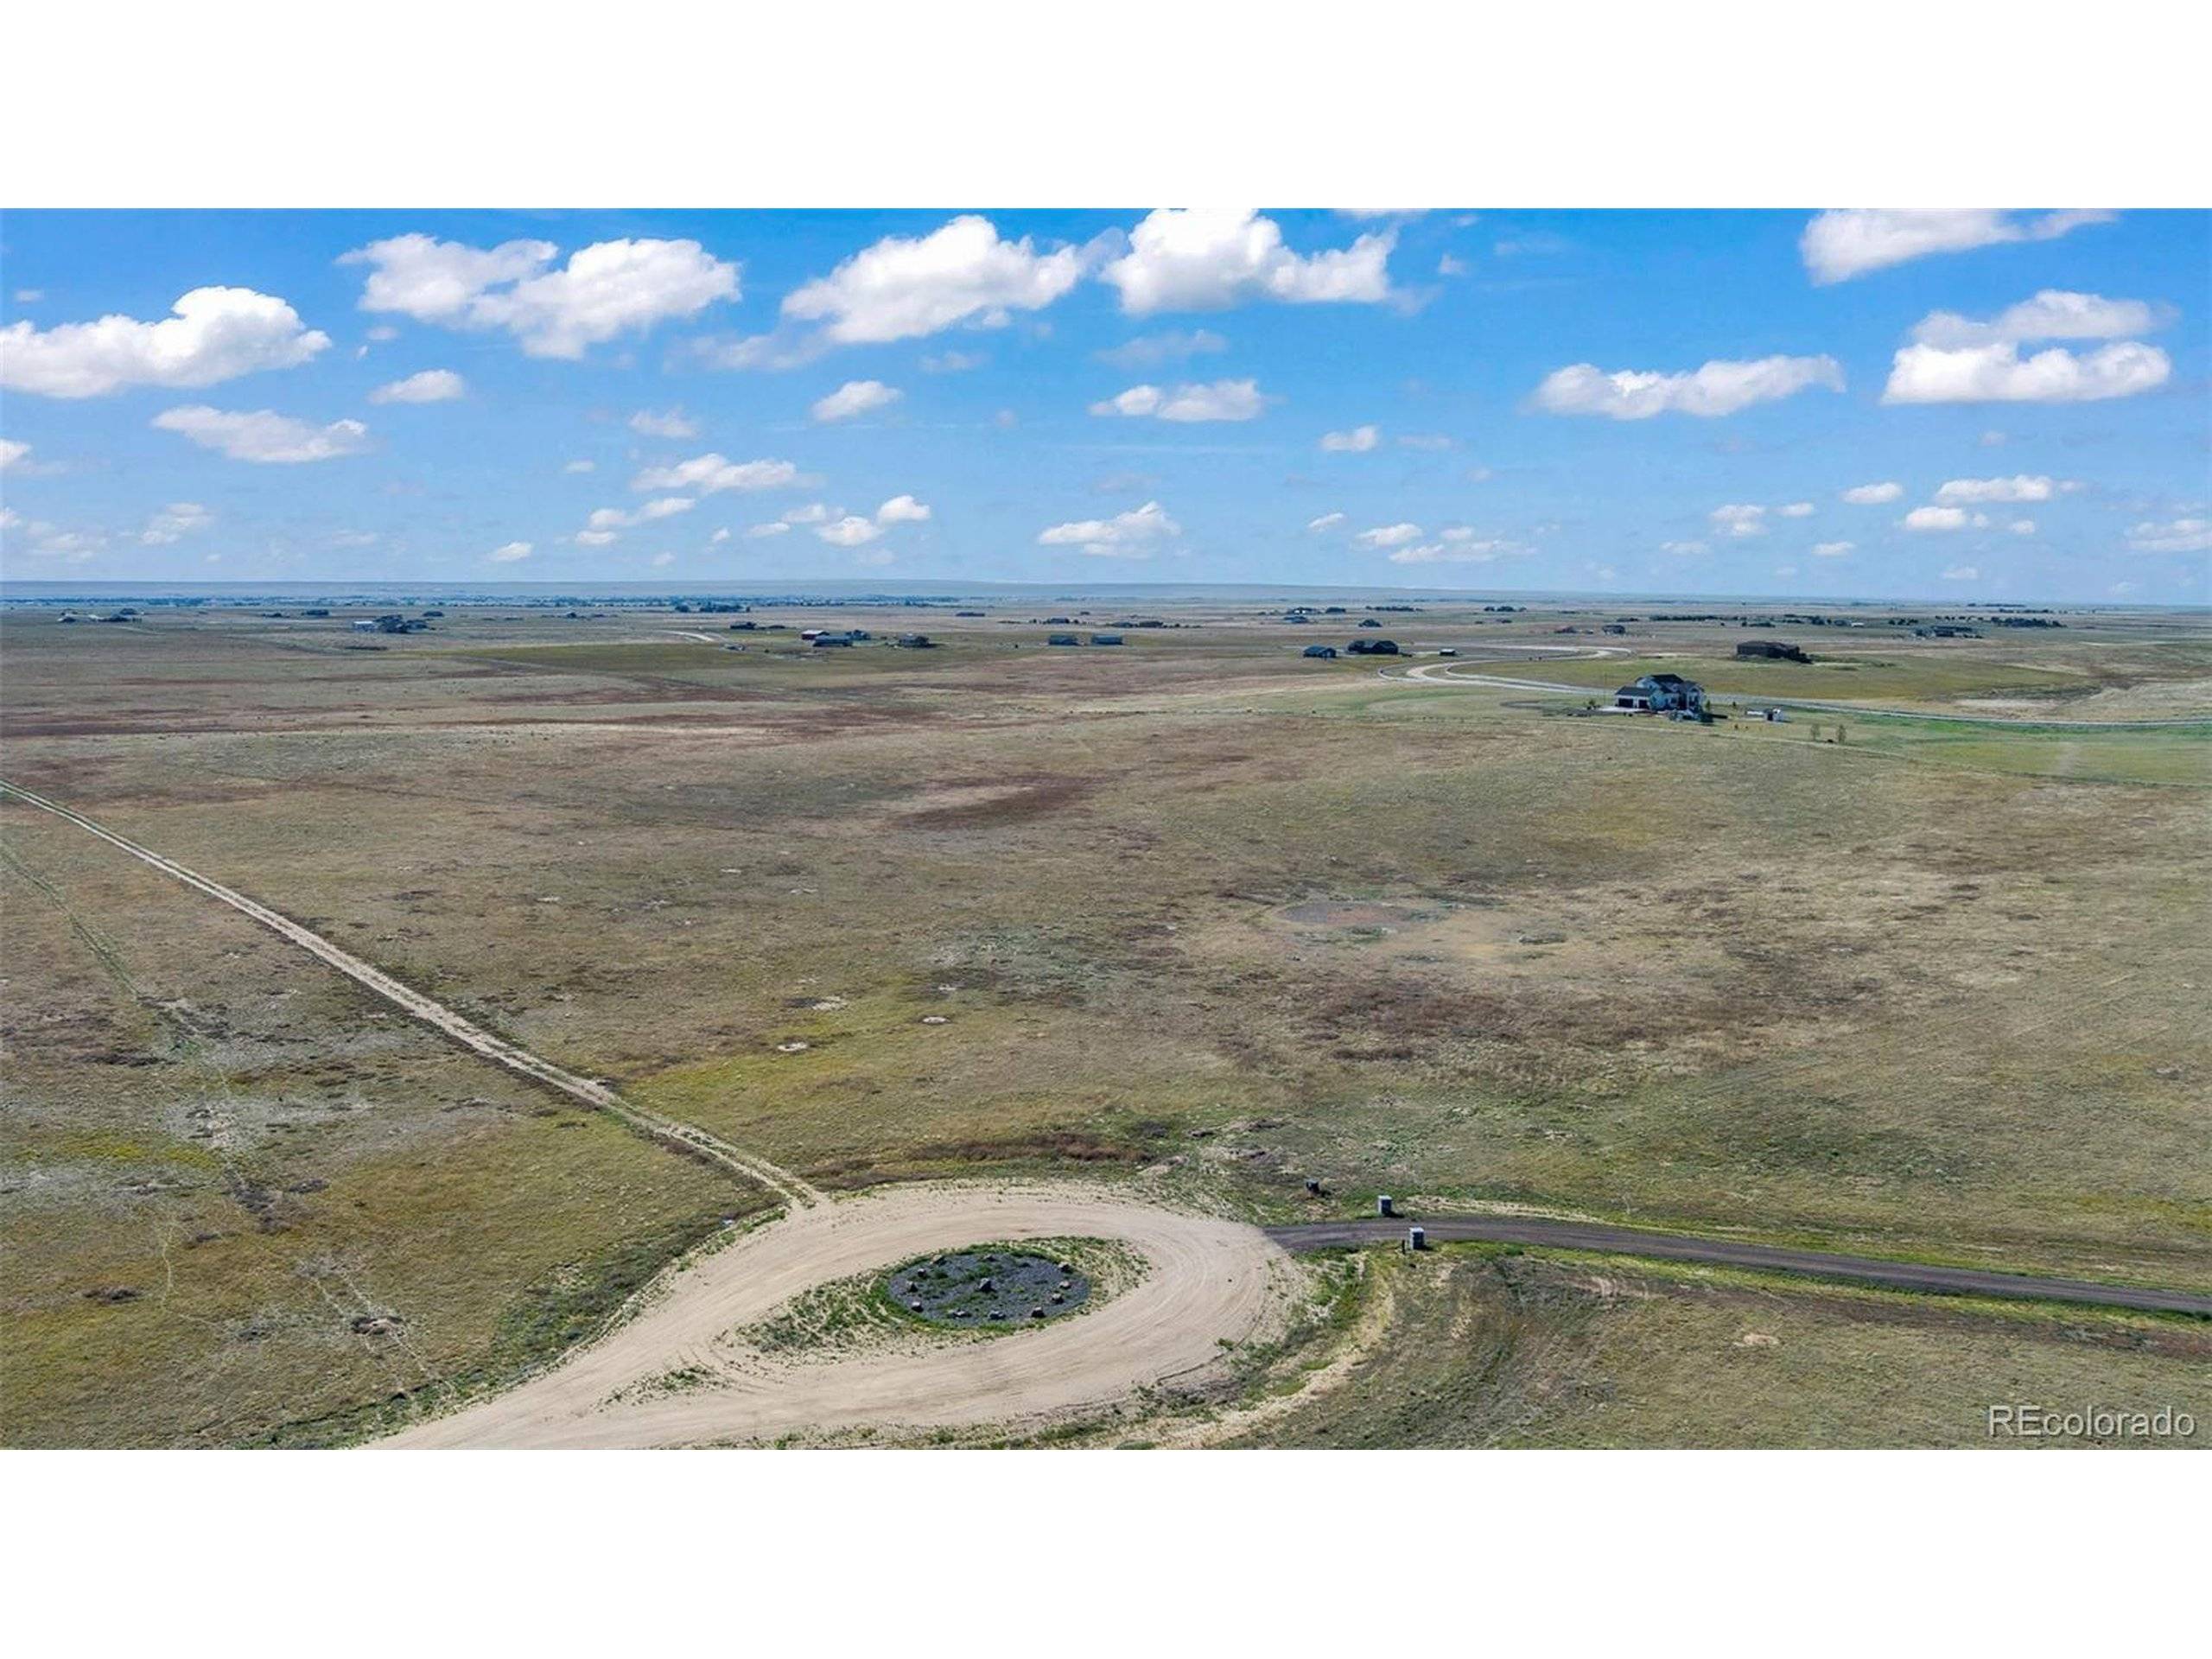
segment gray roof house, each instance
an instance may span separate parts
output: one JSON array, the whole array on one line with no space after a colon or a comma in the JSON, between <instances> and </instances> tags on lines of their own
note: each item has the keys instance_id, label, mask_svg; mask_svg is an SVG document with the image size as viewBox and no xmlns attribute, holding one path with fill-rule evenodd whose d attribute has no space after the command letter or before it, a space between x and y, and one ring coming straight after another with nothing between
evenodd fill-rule
<instances>
[{"instance_id":1,"label":"gray roof house","mask_svg":"<svg viewBox=\"0 0 2212 1659\"><path fill-rule=\"evenodd\" d=\"M1702 686L1670 673L1644 676L1617 690L1613 708L1639 712L1698 711L1703 708L1707 697Z\"/></svg>"}]
</instances>

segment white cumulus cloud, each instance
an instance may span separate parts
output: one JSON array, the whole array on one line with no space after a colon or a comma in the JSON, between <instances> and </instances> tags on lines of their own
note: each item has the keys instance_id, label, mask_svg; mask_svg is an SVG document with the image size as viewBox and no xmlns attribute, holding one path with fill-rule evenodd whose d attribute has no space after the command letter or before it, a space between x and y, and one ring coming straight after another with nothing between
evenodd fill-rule
<instances>
[{"instance_id":1,"label":"white cumulus cloud","mask_svg":"<svg viewBox=\"0 0 2212 1659\"><path fill-rule=\"evenodd\" d=\"M1346 522L1346 514L1340 511L1332 511L1309 520L1306 527L1309 532L1320 533L1332 530Z\"/></svg>"},{"instance_id":2,"label":"white cumulus cloud","mask_svg":"<svg viewBox=\"0 0 2212 1659\"><path fill-rule=\"evenodd\" d=\"M1896 501L1902 497L1904 492L1902 484L1893 480L1885 480L1852 487L1842 492L1841 498L1845 502L1856 505L1882 505Z\"/></svg>"},{"instance_id":3,"label":"white cumulus cloud","mask_svg":"<svg viewBox=\"0 0 2212 1659\"><path fill-rule=\"evenodd\" d=\"M342 419L321 427L270 410L231 413L201 404L169 409L156 416L151 423L158 429L178 433L197 444L235 460L265 464L291 464L317 461L359 454L368 448L367 428L359 421Z\"/></svg>"},{"instance_id":4,"label":"white cumulus cloud","mask_svg":"<svg viewBox=\"0 0 2212 1659\"><path fill-rule=\"evenodd\" d=\"M1004 326L1013 312L1041 310L1072 289L1083 272L1083 255L1072 247L1039 254L1030 239L1004 240L987 217L964 214L920 239L888 236L786 296L780 308L786 319L821 323L823 336L837 344L877 343L925 336L960 324L987 327Z\"/></svg>"},{"instance_id":5,"label":"white cumulus cloud","mask_svg":"<svg viewBox=\"0 0 2212 1659\"><path fill-rule=\"evenodd\" d=\"M448 370L426 370L375 388L367 396L371 404L428 404L462 398L466 394L466 383L459 373Z\"/></svg>"},{"instance_id":6,"label":"white cumulus cloud","mask_svg":"<svg viewBox=\"0 0 2212 1659\"><path fill-rule=\"evenodd\" d=\"M1118 290L1123 312L1138 316L1165 310L1215 310L1259 299L1296 303L1338 302L1376 302L1391 298L1387 263L1395 244L1395 229L1361 235L1349 248L1300 255L1286 247L1278 224L1249 211L1160 209L1151 213L1131 232L1128 253L1105 265L1101 277Z\"/></svg>"},{"instance_id":7,"label":"white cumulus cloud","mask_svg":"<svg viewBox=\"0 0 2212 1659\"><path fill-rule=\"evenodd\" d=\"M2151 553L2180 553L2212 551L2212 521L2202 518L2188 517L2164 521L2145 521L2136 524L2127 533L2130 550Z\"/></svg>"},{"instance_id":8,"label":"white cumulus cloud","mask_svg":"<svg viewBox=\"0 0 2212 1659\"><path fill-rule=\"evenodd\" d=\"M613 538L610 533L688 512L696 504L694 497L671 496L654 499L632 510L609 507L594 510L587 519L586 533L594 537L591 544L601 544Z\"/></svg>"},{"instance_id":9,"label":"white cumulus cloud","mask_svg":"<svg viewBox=\"0 0 2212 1659\"><path fill-rule=\"evenodd\" d=\"M528 558L533 550L531 543L524 541L512 541L496 548L487 556L490 561L497 563L514 563Z\"/></svg>"},{"instance_id":10,"label":"white cumulus cloud","mask_svg":"<svg viewBox=\"0 0 2212 1659\"><path fill-rule=\"evenodd\" d=\"M1823 212L1807 223L1799 247L1806 269L1816 283L1833 283L1932 254L1965 251L1992 245L2055 238L2082 226L2109 221L2115 215L2100 212L2061 212L2030 218L1993 210L1904 210L1852 209Z\"/></svg>"},{"instance_id":11,"label":"white cumulus cloud","mask_svg":"<svg viewBox=\"0 0 2212 1659\"><path fill-rule=\"evenodd\" d=\"M163 507L153 515L138 538L143 545L158 545L173 543L185 536L203 529L213 522L213 513L203 505L193 502L173 502Z\"/></svg>"},{"instance_id":12,"label":"white cumulus cloud","mask_svg":"<svg viewBox=\"0 0 2212 1659\"><path fill-rule=\"evenodd\" d=\"M816 528L814 533L820 538L833 544L843 547L856 547L877 539L883 532L878 525L868 518L855 515L848 515Z\"/></svg>"},{"instance_id":13,"label":"white cumulus cloud","mask_svg":"<svg viewBox=\"0 0 2212 1659\"><path fill-rule=\"evenodd\" d=\"M1365 453L1376 449L1381 442L1381 432L1378 425L1364 424L1348 430L1326 432L1318 442L1322 451L1336 453Z\"/></svg>"},{"instance_id":14,"label":"white cumulus cloud","mask_svg":"<svg viewBox=\"0 0 2212 1659\"><path fill-rule=\"evenodd\" d=\"M1147 501L1139 507L1106 518L1069 522L1047 528L1038 536L1039 543L1050 546L1073 545L1093 556L1149 557L1155 543L1179 537L1181 527L1157 501Z\"/></svg>"},{"instance_id":15,"label":"white cumulus cloud","mask_svg":"<svg viewBox=\"0 0 2212 1659\"><path fill-rule=\"evenodd\" d=\"M1253 379L1181 385L1168 391L1149 384L1129 388L1114 397L1090 404L1090 413L1098 416L1149 416L1172 422L1192 423L1250 420L1263 412L1267 401Z\"/></svg>"},{"instance_id":16,"label":"white cumulus cloud","mask_svg":"<svg viewBox=\"0 0 2212 1659\"><path fill-rule=\"evenodd\" d=\"M397 313L442 326L507 331L530 356L577 359L591 346L668 321L692 317L715 302L739 297L739 266L709 255L696 240L613 239L578 249L563 266L552 266L559 250L549 242L518 240L486 251L411 233L381 240L344 256L342 262L372 266L359 305L370 312Z\"/></svg>"},{"instance_id":17,"label":"white cumulus cloud","mask_svg":"<svg viewBox=\"0 0 2212 1659\"><path fill-rule=\"evenodd\" d=\"M1712 510L1708 516L1717 531L1732 537L1746 537L1766 534L1766 509L1764 505L1751 504L1725 504Z\"/></svg>"},{"instance_id":18,"label":"white cumulus cloud","mask_svg":"<svg viewBox=\"0 0 2212 1659\"><path fill-rule=\"evenodd\" d=\"M22 441L0 439L0 472L15 470L20 467L28 470L29 466L29 460L32 446Z\"/></svg>"},{"instance_id":19,"label":"white cumulus cloud","mask_svg":"<svg viewBox=\"0 0 2212 1659\"><path fill-rule=\"evenodd\" d=\"M678 407L662 411L639 410L632 414L627 423L631 429L643 435L674 440L686 439L696 436L700 429L696 420Z\"/></svg>"},{"instance_id":20,"label":"white cumulus cloud","mask_svg":"<svg viewBox=\"0 0 2212 1659\"><path fill-rule=\"evenodd\" d=\"M207 386L258 371L297 366L328 347L328 335L306 327L291 306L282 299L243 288L203 287L181 295L168 317L151 323L119 315L40 330L26 320L0 329L0 388L62 398L92 397L135 385L187 388Z\"/></svg>"},{"instance_id":21,"label":"white cumulus cloud","mask_svg":"<svg viewBox=\"0 0 2212 1659\"><path fill-rule=\"evenodd\" d=\"M2115 340L2153 332L2172 321L2171 308L2140 301L2109 299L2094 294L2046 289L1986 321L1976 321L1953 312L1932 312L1913 328L1913 342L1951 349L2002 342L2051 340Z\"/></svg>"},{"instance_id":22,"label":"white cumulus cloud","mask_svg":"<svg viewBox=\"0 0 2212 1659\"><path fill-rule=\"evenodd\" d=\"M819 423L831 423L850 419L891 405L904 395L899 390L874 379L849 380L810 405L811 418Z\"/></svg>"},{"instance_id":23,"label":"white cumulus cloud","mask_svg":"<svg viewBox=\"0 0 2212 1659\"><path fill-rule=\"evenodd\" d=\"M1936 499L1942 503L2021 502L2049 501L2061 486L2048 476L2022 474L2008 478L1956 479L1945 481L1936 491Z\"/></svg>"},{"instance_id":24,"label":"white cumulus cloud","mask_svg":"<svg viewBox=\"0 0 2212 1659\"><path fill-rule=\"evenodd\" d=\"M1891 404L1974 402L2061 403L2103 400L2139 394L2164 385L2172 368L2164 351L2134 341L2119 342L2082 354L2055 346L2024 359L2017 344L2006 341L1953 349L1925 345L1911 345L1897 351L1882 401Z\"/></svg>"},{"instance_id":25,"label":"white cumulus cloud","mask_svg":"<svg viewBox=\"0 0 2212 1659\"><path fill-rule=\"evenodd\" d=\"M801 486L805 480L796 466L787 461L767 459L733 463L718 453L709 453L668 466L645 468L633 478L631 487L638 491L692 491L702 495L730 491L753 493Z\"/></svg>"},{"instance_id":26,"label":"white cumulus cloud","mask_svg":"<svg viewBox=\"0 0 2212 1659\"><path fill-rule=\"evenodd\" d=\"M1979 576L1978 567L1961 564L1947 568L1942 573L1942 578L1946 581L1967 582L1977 580Z\"/></svg>"},{"instance_id":27,"label":"white cumulus cloud","mask_svg":"<svg viewBox=\"0 0 2212 1659\"><path fill-rule=\"evenodd\" d=\"M1969 514L1965 509L1956 506L1925 505L1910 510L1901 522L1907 531L1952 532L1967 529L1986 527L1986 518L1980 514Z\"/></svg>"},{"instance_id":28,"label":"white cumulus cloud","mask_svg":"<svg viewBox=\"0 0 2212 1659\"><path fill-rule=\"evenodd\" d=\"M1373 527L1357 533L1355 539L1363 545L1376 549L1395 547L1419 541L1424 532L1420 525L1407 521L1386 525Z\"/></svg>"},{"instance_id":29,"label":"white cumulus cloud","mask_svg":"<svg viewBox=\"0 0 2212 1659\"><path fill-rule=\"evenodd\" d=\"M876 522L884 524L925 522L932 517L931 510L927 505L920 503L911 494L902 494L886 500L878 507L875 516Z\"/></svg>"},{"instance_id":30,"label":"white cumulus cloud","mask_svg":"<svg viewBox=\"0 0 2212 1659\"><path fill-rule=\"evenodd\" d=\"M1815 543L1810 550L1813 556L1823 558L1838 558L1847 556L1855 550L1855 543L1847 540L1839 540Z\"/></svg>"},{"instance_id":31,"label":"white cumulus cloud","mask_svg":"<svg viewBox=\"0 0 2212 1659\"><path fill-rule=\"evenodd\" d=\"M1725 416L1757 404L1786 397L1815 385L1840 391L1845 387L1841 367L1832 356L1797 357L1777 355L1751 361L1712 360L1694 371L1673 372L1627 371L1606 372L1586 362L1555 371L1539 385L1533 397L1536 407L1554 414L1601 416L1620 420L1645 419L1669 411L1710 418Z\"/></svg>"}]
</instances>

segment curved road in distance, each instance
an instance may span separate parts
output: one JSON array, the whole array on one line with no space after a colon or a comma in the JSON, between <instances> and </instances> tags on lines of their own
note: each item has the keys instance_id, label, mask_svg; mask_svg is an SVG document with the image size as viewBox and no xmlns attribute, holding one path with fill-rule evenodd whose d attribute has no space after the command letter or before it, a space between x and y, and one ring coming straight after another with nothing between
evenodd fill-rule
<instances>
[{"instance_id":1,"label":"curved road in distance","mask_svg":"<svg viewBox=\"0 0 2212 1659\"><path fill-rule=\"evenodd\" d=\"M1421 1225L1431 1243L1483 1241L1666 1259L1853 1281L1912 1292L2085 1303L2139 1310L2212 1317L2212 1296L2166 1289L2020 1274L1669 1234L1608 1224L1507 1216L1441 1216L1432 1217L1347 1219L1264 1228L1271 1240L1293 1253L1404 1239L1408 1225Z\"/></svg>"},{"instance_id":2,"label":"curved road in distance","mask_svg":"<svg viewBox=\"0 0 2212 1659\"><path fill-rule=\"evenodd\" d=\"M1940 721L2000 728L2055 728L2070 730L2113 731L2186 728L2212 724L2212 715L2168 719L2097 721L2043 716L2005 717L1923 711L1801 697L1725 694L1729 701L1743 701L1823 713ZM1395 673L1387 668L1377 670L1378 677L1431 686L1453 683L1597 697L1606 695L1602 687L1460 672L1458 660L1427 662Z\"/></svg>"}]
</instances>

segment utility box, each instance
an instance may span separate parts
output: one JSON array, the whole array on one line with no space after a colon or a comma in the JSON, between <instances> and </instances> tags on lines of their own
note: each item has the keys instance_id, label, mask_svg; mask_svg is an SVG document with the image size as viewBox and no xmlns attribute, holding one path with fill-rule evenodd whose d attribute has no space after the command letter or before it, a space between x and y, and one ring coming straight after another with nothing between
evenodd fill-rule
<instances>
[{"instance_id":1,"label":"utility box","mask_svg":"<svg viewBox=\"0 0 2212 1659\"><path fill-rule=\"evenodd\" d=\"M1378 1217L1391 1217L1395 1213L1393 1206L1394 1201L1390 1195L1378 1195L1376 1201Z\"/></svg>"},{"instance_id":2,"label":"utility box","mask_svg":"<svg viewBox=\"0 0 2212 1659\"><path fill-rule=\"evenodd\" d=\"M1407 1245L1408 1250L1415 1252L1424 1250L1426 1247L1426 1235L1424 1227L1415 1225L1408 1229Z\"/></svg>"}]
</instances>

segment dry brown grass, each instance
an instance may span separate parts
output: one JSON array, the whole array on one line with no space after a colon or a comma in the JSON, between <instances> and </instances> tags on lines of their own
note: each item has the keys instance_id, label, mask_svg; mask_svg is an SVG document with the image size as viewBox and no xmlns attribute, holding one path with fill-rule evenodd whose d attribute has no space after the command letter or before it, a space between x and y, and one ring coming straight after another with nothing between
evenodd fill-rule
<instances>
[{"instance_id":1,"label":"dry brown grass","mask_svg":"<svg viewBox=\"0 0 2212 1659\"><path fill-rule=\"evenodd\" d=\"M2205 1114L2203 803L2183 733L2111 770L2037 739L1974 732L1970 753L1857 729L1846 747L1732 729L1551 718L1493 696L1389 687L1362 665L1298 663L1309 632L1192 609L1208 625L1107 652L1044 652L1031 628L974 624L942 652L728 651L667 639L656 622L472 620L369 653L300 626L208 614L103 632L5 617L7 772L249 893L549 1056L826 1182L851 1185L969 1169L1167 1167L1210 1198L1263 1214L1295 1207L1302 1174L1448 1201L1499 1199L1961 1259L2212 1284L2212 1164ZM485 1369L557 1275L658 1248L747 1200L683 1162L540 1101L393 1021L282 944L52 820L1 809L9 946L10 1233L41 1241L10 1261L10 1439L249 1439L383 1398L389 1357L327 1342L308 1259L380 1262L372 1296L429 1311L440 1372ZM2156 620L2001 641L2005 653L2092 686L2181 684L2196 649ZM206 1303L174 1319L80 1292L152 1283L176 1264ZM274 1287L318 1335L286 1348L235 1338ZM1543 615L1506 625L1426 616L1402 636L1548 638ZM130 1379L106 1403L72 1393L96 1363ZM160 1377L183 1368L207 1409L164 1406ZM163 1255L159 1242L208 1230L252 1241ZM1710 652L1716 636L1691 626L1660 644ZM264 1232L238 1192L287 1223Z\"/></svg>"}]
</instances>

